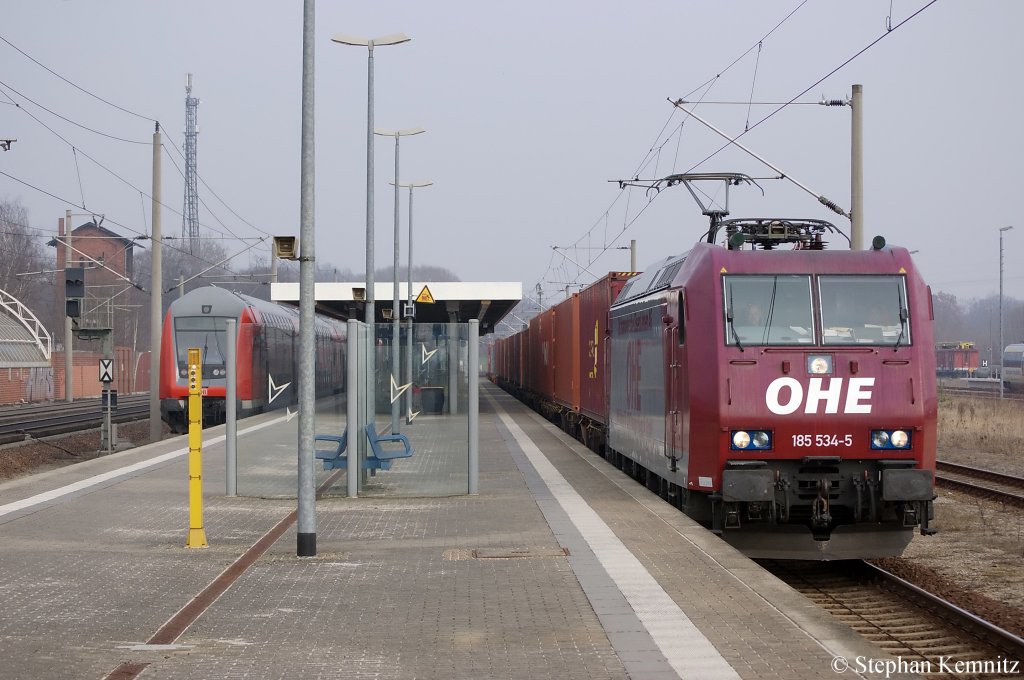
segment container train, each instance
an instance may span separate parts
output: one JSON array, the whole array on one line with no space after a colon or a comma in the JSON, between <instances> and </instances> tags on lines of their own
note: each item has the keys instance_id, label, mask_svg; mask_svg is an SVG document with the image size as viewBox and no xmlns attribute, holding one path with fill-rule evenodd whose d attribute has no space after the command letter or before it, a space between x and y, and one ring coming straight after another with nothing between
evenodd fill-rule
<instances>
[{"instance_id":1,"label":"container train","mask_svg":"<svg viewBox=\"0 0 1024 680\"><path fill-rule=\"evenodd\" d=\"M669 257L641 275L612 273L531 320L526 330L493 343L492 379L751 557L825 560L893 556L902 553L915 531L932 534L937 404L931 292L903 247L886 247L879 237L868 251L826 250L820 221L756 219L721 222L729 237L724 245L714 245L714 234L682 256Z\"/></svg>"},{"instance_id":2,"label":"container train","mask_svg":"<svg viewBox=\"0 0 1024 680\"><path fill-rule=\"evenodd\" d=\"M224 422L226 410L227 346L226 321L233 318L237 321L236 364L237 414L239 418L295 403L297 398L299 312L296 308L269 302L225 289L210 286L196 289L173 301L169 307L162 330L160 365L160 394L161 416L173 432L186 432L188 424L187 354L190 347L201 348L202 354L203 426ZM347 330L344 322L317 315L315 327L316 364L316 397L325 396L345 389L345 349Z\"/></svg>"}]
</instances>

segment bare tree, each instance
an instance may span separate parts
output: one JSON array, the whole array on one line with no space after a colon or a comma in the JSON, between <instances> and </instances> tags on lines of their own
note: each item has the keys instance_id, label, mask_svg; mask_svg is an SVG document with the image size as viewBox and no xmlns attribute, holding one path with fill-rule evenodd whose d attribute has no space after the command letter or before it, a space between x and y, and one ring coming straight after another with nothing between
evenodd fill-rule
<instances>
[{"instance_id":1,"label":"bare tree","mask_svg":"<svg viewBox=\"0 0 1024 680\"><path fill-rule=\"evenodd\" d=\"M53 267L45 246L45 236L29 227L28 212L18 201L0 201L0 287L18 299L33 311L42 320L49 319L52 313L54 302L52 273L29 276L17 276L29 272L39 272Z\"/></svg>"}]
</instances>

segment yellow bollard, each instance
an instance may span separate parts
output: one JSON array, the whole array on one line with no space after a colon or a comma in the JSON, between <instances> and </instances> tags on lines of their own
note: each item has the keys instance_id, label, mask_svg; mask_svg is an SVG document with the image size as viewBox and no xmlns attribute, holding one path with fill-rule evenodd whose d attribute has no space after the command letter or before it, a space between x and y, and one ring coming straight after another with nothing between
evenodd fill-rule
<instances>
[{"instance_id":1,"label":"yellow bollard","mask_svg":"<svg viewBox=\"0 0 1024 680\"><path fill-rule=\"evenodd\" d=\"M188 432L189 450L188 463L189 485L189 531L186 548L199 548L208 547L203 522L202 499L202 421L201 350L197 348L189 348L188 353L189 375L189 390L188 409L189 423Z\"/></svg>"}]
</instances>

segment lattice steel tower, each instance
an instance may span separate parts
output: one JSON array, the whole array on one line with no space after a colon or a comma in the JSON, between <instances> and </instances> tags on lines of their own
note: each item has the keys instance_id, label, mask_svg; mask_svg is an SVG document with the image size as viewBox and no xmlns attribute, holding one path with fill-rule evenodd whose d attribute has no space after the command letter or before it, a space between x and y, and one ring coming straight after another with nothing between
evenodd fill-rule
<instances>
[{"instance_id":1,"label":"lattice steel tower","mask_svg":"<svg viewBox=\"0 0 1024 680\"><path fill-rule=\"evenodd\" d=\"M186 98L185 163L185 188L182 233L182 240L187 239L191 254L197 254L199 249L198 194L197 189L197 137L198 133L197 118L199 99L191 96L192 84L192 73L187 74Z\"/></svg>"}]
</instances>

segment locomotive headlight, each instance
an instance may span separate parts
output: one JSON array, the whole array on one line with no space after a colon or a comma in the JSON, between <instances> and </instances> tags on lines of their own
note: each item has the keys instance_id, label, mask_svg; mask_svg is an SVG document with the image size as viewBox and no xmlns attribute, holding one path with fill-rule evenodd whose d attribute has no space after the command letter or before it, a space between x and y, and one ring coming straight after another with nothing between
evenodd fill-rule
<instances>
[{"instance_id":1,"label":"locomotive headlight","mask_svg":"<svg viewBox=\"0 0 1024 680\"><path fill-rule=\"evenodd\" d=\"M873 430L871 434L871 448L891 450L896 449L908 449L911 444L911 438L910 433L906 430L896 429L894 430Z\"/></svg>"},{"instance_id":2,"label":"locomotive headlight","mask_svg":"<svg viewBox=\"0 0 1024 680\"><path fill-rule=\"evenodd\" d=\"M731 450L767 450L772 448L772 439L770 431L756 430L738 430L732 431L731 440Z\"/></svg>"},{"instance_id":3,"label":"locomotive headlight","mask_svg":"<svg viewBox=\"0 0 1024 680\"><path fill-rule=\"evenodd\" d=\"M832 355L807 355L807 373L813 375L831 375L833 371Z\"/></svg>"}]
</instances>

